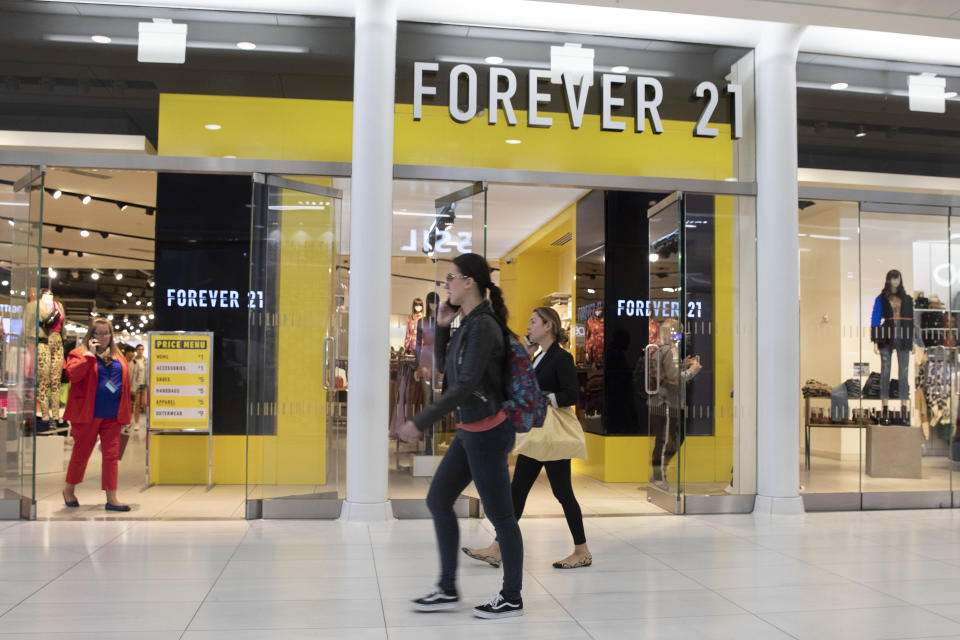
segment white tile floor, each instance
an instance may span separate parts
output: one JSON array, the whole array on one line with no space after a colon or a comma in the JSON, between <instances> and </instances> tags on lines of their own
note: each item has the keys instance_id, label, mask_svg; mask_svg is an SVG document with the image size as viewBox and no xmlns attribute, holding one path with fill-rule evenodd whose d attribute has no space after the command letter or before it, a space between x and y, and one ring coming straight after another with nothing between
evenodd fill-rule
<instances>
[{"instance_id":1,"label":"white tile floor","mask_svg":"<svg viewBox=\"0 0 960 640\"><path fill-rule=\"evenodd\" d=\"M438 566L430 521L359 524L324 521L166 521L0 522L0 638L127 639L333 640L534 639L550 640L648 638L685 639L865 639L960 638L960 510L814 514L795 517L713 516L691 517L590 517L586 523L595 566L579 571L556 571L549 564L570 551L564 520L540 517L521 521L525 542L525 617L499 621L475 620L468 609L498 589L501 572L468 560L462 564L459 587L465 601L458 612L430 614L412 613L407 601L431 586ZM486 521L462 520L463 543L483 544L492 536Z\"/></svg>"}]
</instances>

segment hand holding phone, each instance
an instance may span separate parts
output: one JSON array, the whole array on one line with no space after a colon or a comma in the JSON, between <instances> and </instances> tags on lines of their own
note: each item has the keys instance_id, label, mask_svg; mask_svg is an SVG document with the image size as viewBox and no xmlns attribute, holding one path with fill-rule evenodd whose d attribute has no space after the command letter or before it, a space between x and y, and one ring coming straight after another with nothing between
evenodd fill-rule
<instances>
[{"instance_id":1,"label":"hand holding phone","mask_svg":"<svg viewBox=\"0 0 960 640\"><path fill-rule=\"evenodd\" d=\"M450 304L449 298L440 305L437 314L437 325L443 327L449 327L453 320L460 311L460 307Z\"/></svg>"}]
</instances>

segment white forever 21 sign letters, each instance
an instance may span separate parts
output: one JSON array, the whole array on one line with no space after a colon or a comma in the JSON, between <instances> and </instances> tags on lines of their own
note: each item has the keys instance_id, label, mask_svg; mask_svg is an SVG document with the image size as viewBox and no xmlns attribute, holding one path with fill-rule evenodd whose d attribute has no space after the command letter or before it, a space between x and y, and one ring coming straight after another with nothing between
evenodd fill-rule
<instances>
[{"instance_id":1,"label":"white forever 21 sign letters","mask_svg":"<svg viewBox=\"0 0 960 640\"><path fill-rule=\"evenodd\" d=\"M454 120L461 123L468 122L476 116L478 108L478 83L476 70L468 64L458 64L451 69L449 76L449 113ZM510 68L490 66L488 79L489 93L487 105L488 123L492 125L497 122L501 108L509 125L517 125L517 119L512 102L517 90L517 77ZM643 134L648 118L654 135L664 133L659 108L663 100L663 87L657 78L638 76L632 81L636 98L635 131ZM540 114L539 105L550 101L550 94L541 92L540 83L552 79L551 71L542 69L530 69L528 73L527 127L551 127L554 118ZM625 122L613 120L612 108L624 106L625 98L613 96L613 87L629 83L626 75L603 73L601 77L601 129L608 131L623 131L627 127ZM720 130L708 125L719 101L719 88L711 81L702 81L694 89L695 97L706 101L694 129L694 135L700 137L717 137ZM582 125L588 94L593 86L591 82L576 83L569 74L564 73L562 78L569 118L573 129L579 129ZM439 62L414 62L413 120L418 121L422 118L423 97L437 95L437 87L424 85L424 72L439 72ZM732 139L742 138L742 97L740 84L726 84L725 91L733 97ZM461 79L466 79L467 98L465 108L460 105ZM501 80L505 81L505 88L501 91Z\"/></svg>"}]
</instances>

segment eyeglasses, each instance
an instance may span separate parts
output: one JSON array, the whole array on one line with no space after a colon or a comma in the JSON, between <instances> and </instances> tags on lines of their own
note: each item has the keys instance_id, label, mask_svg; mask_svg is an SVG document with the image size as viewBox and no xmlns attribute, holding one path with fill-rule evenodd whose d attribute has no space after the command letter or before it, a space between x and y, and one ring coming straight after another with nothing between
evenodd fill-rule
<instances>
[{"instance_id":1,"label":"eyeglasses","mask_svg":"<svg viewBox=\"0 0 960 640\"><path fill-rule=\"evenodd\" d=\"M456 279L466 279L470 277L470 276L463 275L459 274L448 273L446 276L446 280L448 283Z\"/></svg>"}]
</instances>

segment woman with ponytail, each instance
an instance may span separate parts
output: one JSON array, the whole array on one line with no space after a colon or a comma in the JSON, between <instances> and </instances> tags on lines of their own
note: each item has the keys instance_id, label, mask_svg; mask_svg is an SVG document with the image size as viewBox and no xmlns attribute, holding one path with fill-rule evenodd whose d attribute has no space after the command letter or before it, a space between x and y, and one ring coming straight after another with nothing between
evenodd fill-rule
<instances>
[{"instance_id":1,"label":"woman with ponytail","mask_svg":"<svg viewBox=\"0 0 960 640\"><path fill-rule=\"evenodd\" d=\"M538 307L532 312L527 329L528 354L532 357L539 351L533 365L539 386L554 407L569 407L576 404L579 391L578 379L573 356L562 347L570 341L558 313L550 307ZM541 461L519 453L515 466L512 484L512 497L516 519L520 519L529 493L543 468L545 468L552 492L561 505L574 543L574 552L567 557L552 564L554 568L567 569L586 567L592 565L592 556L587 546L581 509L573 491L570 459ZM500 567L502 553L497 539L487 547L479 549L464 547L463 552L470 557Z\"/></svg>"},{"instance_id":2,"label":"woman with ponytail","mask_svg":"<svg viewBox=\"0 0 960 640\"><path fill-rule=\"evenodd\" d=\"M439 549L441 573L436 589L412 602L414 610L425 612L455 609L459 601L456 580L459 539L459 527L453 504L472 480L479 494L486 514L495 529L502 554L503 588L487 602L472 609L475 616L488 619L523 615L521 595L523 554L521 534L514 513L507 457L514 446L516 433L501 407L505 401L506 335L507 310L500 289L491 281L489 266L483 257L470 253L456 257L446 279L447 300L438 309L435 343L436 365L444 374L443 392L439 399L401 427L397 433L406 441L419 440L423 431L452 411L459 429L434 474L427 497L427 504L432 515ZM450 325L457 315L461 316L460 326L451 337Z\"/></svg>"}]
</instances>

